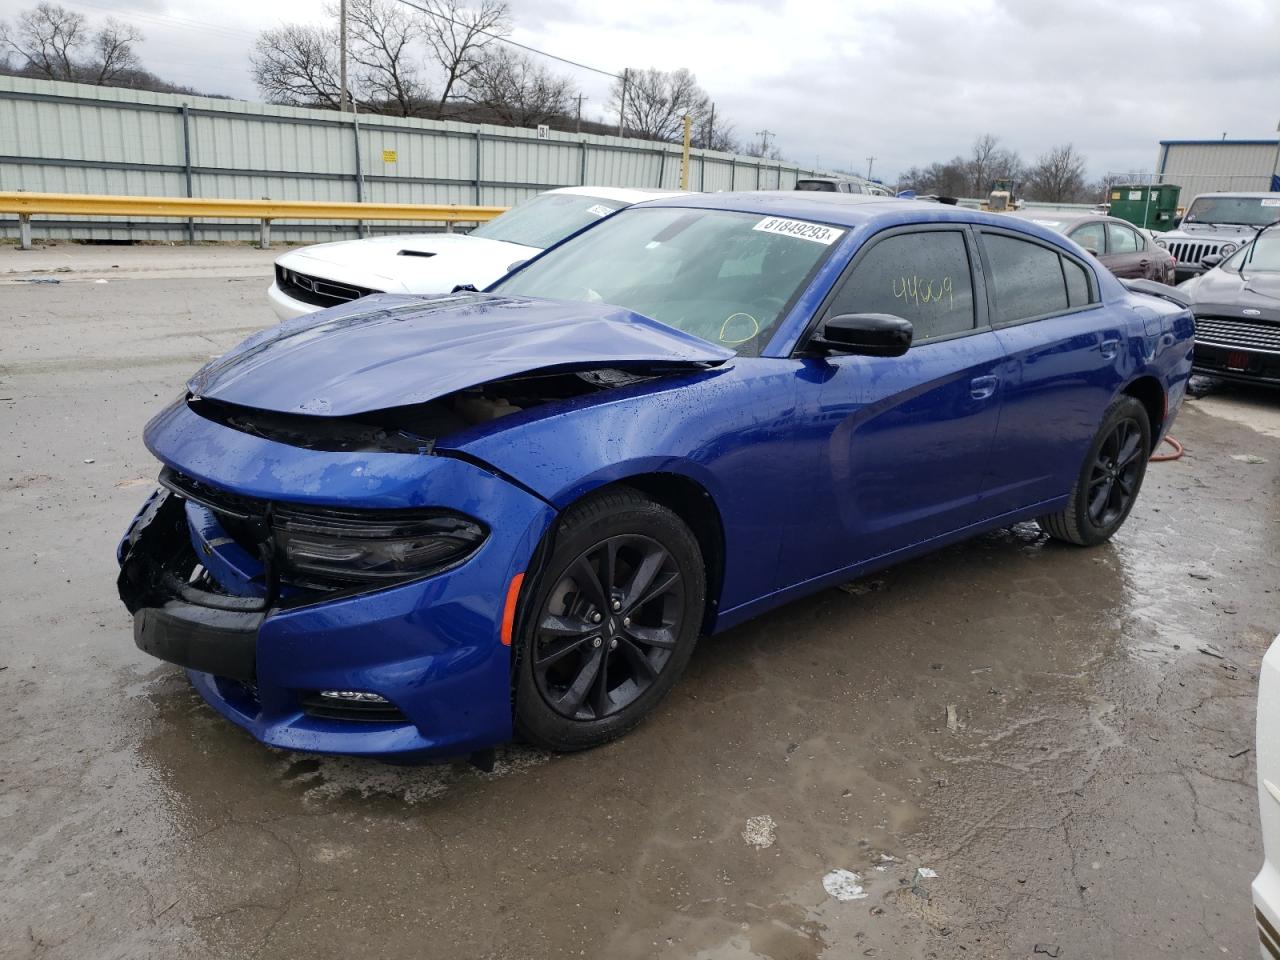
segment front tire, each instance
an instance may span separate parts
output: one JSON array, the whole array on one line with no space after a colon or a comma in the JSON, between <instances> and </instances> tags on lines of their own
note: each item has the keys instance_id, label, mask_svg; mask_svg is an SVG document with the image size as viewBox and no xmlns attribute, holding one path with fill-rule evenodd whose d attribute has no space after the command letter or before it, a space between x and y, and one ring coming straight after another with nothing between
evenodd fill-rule
<instances>
[{"instance_id":1,"label":"front tire","mask_svg":"<svg viewBox=\"0 0 1280 960\"><path fill-rule=\"evenodd\" d=\"M1097 545L1111 538L1124 523L1139 493L1152 450L1150 422L1145 407L1136 399L1126 395L1117 398L1108 408L1070 493L1068 506L1062 512L1037 518L1037 523L1051 538L1082 546Z\"/></svg>"},{"instance_id":2,"label":"front tire","mask_svg":"<svg viewBox=\"0 0 1280 960\"><path fill-rule=\"evenodd\" d=\"M517 731L531 743L557 751L574 751L602 744L632 729L665 696L684 669L696 644L705 605L705 569L696 538L674 512L628 488L619 488L591 497L570 509L559 524L554 547L527 598L519 630L515 685L515 723Z\"/></svg>"}]
</instances>

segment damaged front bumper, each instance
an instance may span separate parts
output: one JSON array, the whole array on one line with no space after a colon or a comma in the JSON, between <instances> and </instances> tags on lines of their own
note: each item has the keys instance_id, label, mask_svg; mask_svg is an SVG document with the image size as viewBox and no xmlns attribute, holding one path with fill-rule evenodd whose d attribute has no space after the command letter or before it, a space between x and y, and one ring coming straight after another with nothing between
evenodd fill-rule
<instances>
[{"instance_id":1,"label":"damaged front bumper","mask_svg":"<svg viewBox=\"0 0 1280 960\"><path fill-rule=\"evenodd\" d=\"M120 596L134 616L135 641L141 650L186 668L195 688L218 711L269 745L296 750L376 756L456 756L489 748L511 737L510 649L501 643L502 606L510 579L523 570L554 513L546 503L474 464L442 456L375 453L360 455L304 450L227 429L175 404L147 427L147 444L162 461L200 487L156 490L136 517L118 548ZM434 506L467 511L485 524L489 536L462 562L441 572L385 586L328 591L292 587L273 572L270 548L255 549L238 526L235 537L199 494L206 489L251 503L286 504L307 495L373 511ZM334 691L375 695L358 701L332 698Z\"/></svg>"},{"instance_id":2,"label":"damaged front bumper","mask_svg":"<svg viewBox=\"0 0 1280 960\"><path fill-rule=\"evenodd\" d=\"M255 681L256 641L266 613L265 598L232 596L206 589L181 578L184 572L188 575L198 567L189 532L183 500L166 490L160 490L149 500L135 520L120 547L121 572L118 581L120 595L134 617L134 638L138 648L160 659L199 671L250 684Z\"/></svg>"}]
</instances>

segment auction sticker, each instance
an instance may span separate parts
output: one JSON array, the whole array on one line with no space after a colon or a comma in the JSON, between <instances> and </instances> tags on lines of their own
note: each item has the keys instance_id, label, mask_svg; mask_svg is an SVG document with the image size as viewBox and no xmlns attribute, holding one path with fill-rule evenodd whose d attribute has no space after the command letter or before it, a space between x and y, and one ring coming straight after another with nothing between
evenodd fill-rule
<instances>
[{"instance_id":1,"label":"auction sticker","mask_svg":"<svg viewBox=\"0 0 1280 960\"><path fill-rule=\"evenodd\" d=\"M844 230L805 221L774 217L767 217L756 224L753 229L757 231L783 235L818 243L824 245L830 245L843 235Z\"/></svg>"},{"instance_id":2,"label":"auction sticker","mask_svg":"<svg viewBox=\"0 0 1280 960\"><path fill-rule=\"evenodd\" d=\"M1280 199L1261 199L1261 207L1280 207Z\"/></svg>"},{"instance_id":3,"label":"auction sticker","mask_svg":"<svg viewBox=\"0 0 1280 960\"><path fill-rule=\"evenodd\" d=\"M604 217L614 212L614 208L609 207L601 204L597 204L587 208L587 212L598 217Z\"/></svg>"}]
</instances>

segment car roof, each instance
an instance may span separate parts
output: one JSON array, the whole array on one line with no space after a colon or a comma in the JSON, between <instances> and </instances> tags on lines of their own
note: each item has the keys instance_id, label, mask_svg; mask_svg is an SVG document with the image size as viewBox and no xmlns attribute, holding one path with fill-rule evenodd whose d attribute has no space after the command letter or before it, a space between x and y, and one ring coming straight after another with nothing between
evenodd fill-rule
<instances>
[{"instance_id":1,"label":"car roof","mask_svg":"<svg viewBox=\"0 0 1280 960\"><path fill-rule=\"evenodd\" d=\"M683 195L678 191L666 190L655 188L637 188L606 186L576 186L556 188L545 192L549 193L588 196L603 199L632 203Z\"/></svg>"},{"instance_id":2,"label":"car roof","mask_svg":"<svg viewBox=\"0 0 1280 960\"><path fill-rule=\"evenodd\" d=\"M1017 211L1007 211L1004 215L1029 220L1047 220L1067 222L1089 219L1118 219L1099 212L1091 211L1061 211L1023 208Z\"/></svg>"},{"instance_id":3,"label":"car roof","mask_svg":"<svg viewBox=\"0 0 1280 960\"><path fill-rule=\"evenodd\" d=\"M1143 229L1121 218L1100 212L1080 211L1072 211L1058 212L1050 210L1024 210L1006 212L1004 215L1023 220L1029 220L1035 222L1060 222L1066 224L1073 224L1085 221L1091 221L1115 223L1137 229Z\"/></svg>"},{"instance_id":4,"label":"car roof","mask_svg":"<svg viewBox=\"0 0 1280 960\"><path fill-rule=\"evenodd\" d=\"M779 191L751 191L687 194L646 203L642 206L673 206L703 209L717 209L815 221L847 227L894 222L976 222L999 226L1007 216L927 201L902 199L891 196L784 190Z\"/></svg>"}]
</instances>

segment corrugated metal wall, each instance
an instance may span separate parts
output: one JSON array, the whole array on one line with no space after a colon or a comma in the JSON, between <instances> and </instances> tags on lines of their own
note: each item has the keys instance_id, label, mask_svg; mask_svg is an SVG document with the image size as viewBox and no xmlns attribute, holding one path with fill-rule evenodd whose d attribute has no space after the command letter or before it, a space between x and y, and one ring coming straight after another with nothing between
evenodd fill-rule
<instances>
[{"instance_id":1,"label":"corrugated metal wall","mask_svg":"<svg viewBox=\"0 0 1280 960\"><path fill-rule=\"evenodd\" d=\"M550 187L583 185L679 188L680 147L617 137L556 133L540 141L535 130L376 116L360 116L212 98L181 96L0 76L0 190L242 199L323 200L511 205ZM192 236L197 240L249 240L257 237L257 224L199 219L192 224L118 218L74 220L34 217L34 235L57 238L179 240ZM798 178L816 172L775 161L696 150L691 158L690 189L790 189ZM325 240L357 235L355 223L273 223L272 237L284 240ZM402 223L373 223L373 232L422 231L423 227ZM16 216L0 217L0 236L17 236Z\"/></svg>"},{"instance_id":2,"label":"corrugated metal wall","mask_svg":"<svg viewBox=\"0 0 1280 960\"><path fill-rule=\"evenodd\" d=\"M1269 191L1273 174L1280 173L1276 168L1280 146L1276 141L1162 141L1156 167L1161 182L1181 186L1180 204L1186 206L1200 193L1231 191Z\"/></svg>"}]
</instances>

